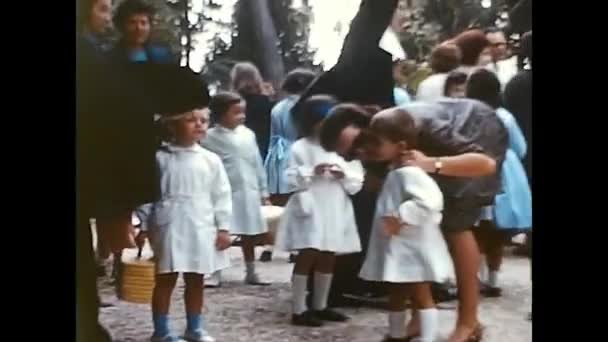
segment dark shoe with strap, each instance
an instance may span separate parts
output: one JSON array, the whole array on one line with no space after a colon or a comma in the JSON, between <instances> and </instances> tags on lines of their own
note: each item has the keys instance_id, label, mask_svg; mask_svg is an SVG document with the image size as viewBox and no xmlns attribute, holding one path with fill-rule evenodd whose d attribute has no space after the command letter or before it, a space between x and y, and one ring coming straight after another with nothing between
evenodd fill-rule
<instances>
[{"instance_id":1,"label":"dark shoe with strap","mask_svg":"<svg viewBox=\"0 0 608 342\"><path fill-rule=\"evenodd\" d=\"M488 285L482 284L480 288L480 292L484 297L489 298L498 298L502 296L502 289L499 287L493 287Z\"/></svg>"},{"instance_id":2,"label":"dark shoe with strap","mask_svg":"<svg viewBox=\"0 0 608 342\"><path fill-rule=\"evenodd\" d=\"M314 315L319 319L323 321L340 322L345 322L351 319L347 316L341 313L336 311L329 308L319 311L315 310Z\"/></svg>"},{"instance_id":3,"label":"dark shoe with strap","mask_svg":"<svg viewBox=\"0 0 608 342\"><path fill-rule=\"evenodd\" d=\"M260 256L259 260L261 261L259 262L268 262L272 261L272 252L270 251L264 251Z\"/></svg>"},{"instance_id":4,"label":"dark shoe with strap","mask_svg":"<svg viewBox=\"0 0 608 342\"><path fill-rule=\"evenodd\" d=\"M322 326L323 322L317 318L315 314L311 311L306 311L300 315L296 314L292 314L292 324L297 326L318 327Z\"/></svg>"}]
</instances>

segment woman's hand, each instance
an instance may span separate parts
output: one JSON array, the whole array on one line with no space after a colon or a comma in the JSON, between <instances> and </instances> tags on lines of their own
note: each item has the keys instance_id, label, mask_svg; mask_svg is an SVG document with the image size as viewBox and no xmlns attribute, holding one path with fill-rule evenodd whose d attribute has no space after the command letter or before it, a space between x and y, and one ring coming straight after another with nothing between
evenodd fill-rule
<instances>
[{"instance_id":1,"label":"woman's hand","mask_svg":"<svg viewBox=\"0 0 608 342\"><path fill-rule=\"evenodd\" d=\"M109 218L96 219L96 225L98 229L99 239L104 241L113 254L120 252L124 249L136 247L135 238L134 239L135 231L132 225L132 211L128 211Z\"/></svg>"},{"instance_id":2,"label":"woman's hand","mask_svg":"<svg viewBox=\"0 0 608 342\"><path fill-rule=\"evenodd\" d=\"M228 232L223 230L219 230L217 235L216 242L216 246L217 250L221 251L226 249L230 247L232 243Z\"/></svg>"},{"instance_id":3,"label":"woman's hand","mask_svg":"<svg viewBox=\"0 0 608 342\"><path fill-rule=\"evenodd\" d=\"M135 238L135 242L138 248L141 249L142 249L145 244L146 240L148 237L148 236L147 232L143 231L140 231Z\"/></svg>"}]
</instances>

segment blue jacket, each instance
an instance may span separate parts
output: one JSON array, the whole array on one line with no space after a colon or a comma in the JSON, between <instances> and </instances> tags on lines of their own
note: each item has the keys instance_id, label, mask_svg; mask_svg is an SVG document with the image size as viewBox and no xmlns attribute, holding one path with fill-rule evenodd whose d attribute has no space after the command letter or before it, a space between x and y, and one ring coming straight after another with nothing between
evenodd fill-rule
<instances>
[{"instance_id":1,"label":"blue jacket","mask_svg":"<svg viewBox=\"0 0 608 342\"><path fill-rule=\"evenodd\" d=\"M146 60L141 62L146 62L163 64L167 64L178 63L178 61L172 54L169 48L165 46L150 43L144 47L145 55ZM125 63L132 62L128 51L124 43L121 41L116 44L112 49L110 53L111 58L114 62L121 63Z\"/></svg>"}]
</instances>

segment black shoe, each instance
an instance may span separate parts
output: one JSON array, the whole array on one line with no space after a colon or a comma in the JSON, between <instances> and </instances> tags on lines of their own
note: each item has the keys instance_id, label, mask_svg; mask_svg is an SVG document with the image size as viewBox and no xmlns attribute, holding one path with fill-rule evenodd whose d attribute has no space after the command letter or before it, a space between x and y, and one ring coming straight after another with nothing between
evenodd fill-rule
<instances>
[{"instance_id":1,"label":"black shoe","mask_svg":"<svg viewBox=\"0 0 608 342\"><path fill-rule=\"evenodd\" d=\"M382 341L383 342L409 342L413 339L411 337L397 338L393 338L387 335Z\"/></svg>"},{"instance_id":2,"label":"black shoe","mask_svg":"<svg viewBox=\"0 0 608 342\"><path fill-rule=\"evenodd\" d=\"M498 287L492 287L488 285L482 285L480 289L480 292L484 297L489 298L498 298L502 296L502 289Z\"/></svg>"},{"instance_id":3,"label":"black shoe","mask_svg":"<svg viewBox=\"0 0 608 342\"><path fill-rule=\"evenodd\" d=\"M345 322L351 319L347 316L339 312L333 310L329 308L327 308L321 311L314 311L314 316L323 321L340 322Z\"/></svg>"},{"instance_id":4,"label":"black shoe","mask_svg":"<svg viewBox=\"0 0 608 342\"><path fill-rule=\"evenodd\" d=\"M532 315L531 311L528 315L527 320L531 322L532 320Z\"/></svg>"},{"instance_id":5,"label":"black shoe","mask_svg":"<svg viewBox=\"0 0 608 342\"><path fill-rule=\"evenodd\" d=\"M288 259L288 263L295 263L296 259L296 256L298 255L294 254L290 254Z\"/></svg>"},{"instance_id":6,"label":"black shoe","mask_svg":"<svg viewBox=\"0 0 608 342\"><path fill-rule=\"evenodd\" d=\"M114 307L114 304L106 302L100 302L99 307L102 308Z\"/></svg>"},{"instance_id":7,"label":"black shoe","mask_svg":"<svg viewBox=\"0 0 608 342\"><path fill-rule=\"evenodd\" d=\"M268 262L272 261L272 252L270 251L264 251L260 256L259 260L262 262Z\"/></svg>"},{"instance_id":8,"label":"black shoe","mask_svg":"<svg viewBox=\"0 0 608 342\"><path fill-rule=\"evenodd\" d=\"M318 319L312 311L307 311L299 315L295 314L292 314L292 323L293 325L302 326L315 327L319 327L323 325L322 321Z\"/></svg>"}]
</instances>

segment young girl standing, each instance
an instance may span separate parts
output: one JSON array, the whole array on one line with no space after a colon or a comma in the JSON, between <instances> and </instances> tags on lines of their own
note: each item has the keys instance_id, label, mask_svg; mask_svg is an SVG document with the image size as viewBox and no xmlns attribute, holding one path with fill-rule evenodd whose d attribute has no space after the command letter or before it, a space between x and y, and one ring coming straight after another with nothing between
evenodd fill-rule
<instances>
[{"instance_id":1,"label":"young girl standing","mask_svg":"<svg viewBox=\"0 0 608 342\"><path fill-rule=\"evenodd\" d=\"M438 315L431 292L431 282L441 283L453 274L449 253L439 227L442 218L443 200L442 193L435 181L420 168L411 166L401 167L403 155L416 146L417 132L413 118L402 109L395 108L386 110L375 115L371 123L371 132L378 138L375 154L377 160L392 161L392 171L388 174L378 199L369 247L360 275L362 279L370 281L386 282L389 292L389 333L385 341L389 342L408 341L418 335L419 342L432 342L436 337L438 329ZM408 336L406 330L406 300L409 296L418 312L420 324L418 333Z\"/></svg>"},{"instance_id":2,"label":"young girl standing","mask_svg":"<svg viewBox=\"0 0 608 342\"><path fill-rule=\"evenodd\" d=\"M246 267L245 283L252 285L269 285L269 283L262 282L255 271L255 246L266 238L268 229L266 222L263 217L261 209L262 204L270 205L266 176L255 135L250 129L244 126L245 118L245 102L237 93L221 92L212 98L210 108L216 126L209 130L207 137L201 142L204 147L218 154L221 158L228 175L232 190L233 214L231 228L232 234L240 235L242 243L242 249Z\"/></svg>"},{"instance_id":3,"label":"young girl standing","mask_svg":"<svg viewBox=\"0 0 608 342\"><path fill-rule=\"evenodd\" d=\"M296 123L302 137L293 144L287 173L287 182L293 194L287 203L285 212L279 227L276 240L277 248L289 251L298 251L292 280L293 302L292 324L296 325L309 326L321 326L323 321L345 322L349 317L326 307L331 284L336 253L354 253L362 250L356 226L353 207L349 196L358 192L362 187L364 172L360 162L347 162L335 153L326 151L320 146L319 133L322 121L336 103L330 96L313 96L304 102L296 118ZM310 311L306 303L306 292L309 274L314 270L314 282L313 307Z\"/></svg>"},{"instance_id":4,"label":"young girl standing","mask_svg":"<svg viewBox=\"0 0 608 342\"><path fill-rule=\"evenodd\" d=\"M176 67L165 78L181 89L173 93L164 106L162 119L171 135L171 141L163 145L156 154L161 194L160 200L143 206L137 211L141 221L142 232L138 237L138 244L149 236L155 259L156 273L152 304L154 331L151 341L164 342L180 341L170 332L168 318L171 296L179 273L183 273L185 284L185 299L187 327L184 337L187 341L208 342L216 341L207 333L202 315L204 275L229 266L229 258L223 250L230 246L229 228L232 209L230 185L220 158L215 154L204 149L197 142L206 135L209 119L207 107L208 101L207 90L200 78L188 69Z\"/></svg>"}]
</instances>

